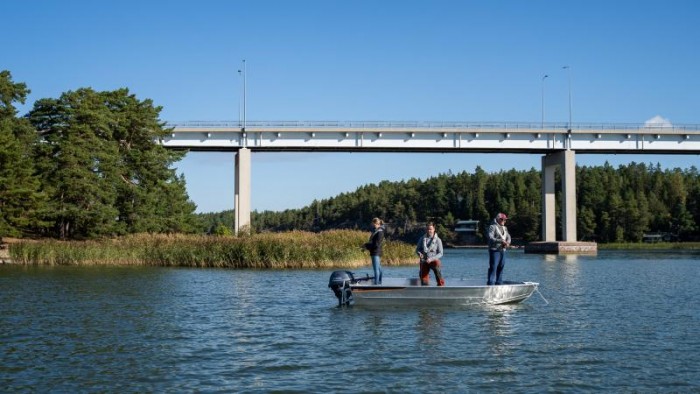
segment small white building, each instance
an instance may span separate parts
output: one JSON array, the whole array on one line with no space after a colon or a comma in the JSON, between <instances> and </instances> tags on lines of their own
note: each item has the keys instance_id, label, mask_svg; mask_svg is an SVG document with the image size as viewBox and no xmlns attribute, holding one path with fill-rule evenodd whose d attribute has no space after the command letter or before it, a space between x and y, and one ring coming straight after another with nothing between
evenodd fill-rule
<instances>
[{"instance_id":1,"label":"small white building","mask_svg":"<svg viewBox=\"0 0 700 394\"><path fill-rule=\"evenodd\" d=\"M482 243L478 232L479 230L479 220L458 220L455 225L454 231L457 233L458 243L465 245L472 245Z\"/></svg>"}]
</instances>

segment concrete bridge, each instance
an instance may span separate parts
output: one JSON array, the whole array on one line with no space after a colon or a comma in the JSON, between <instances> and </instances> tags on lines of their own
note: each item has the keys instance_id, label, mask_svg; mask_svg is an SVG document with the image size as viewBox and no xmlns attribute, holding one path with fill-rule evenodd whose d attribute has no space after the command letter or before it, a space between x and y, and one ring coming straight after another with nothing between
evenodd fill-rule
<instances>
[{"instance_id":1,"label":"concrete bridge","mask_svg":"<svg viewBox=\"0 0 700 394\"><path fill-rule=\"evenodd\" d=\"M542 190L542 243L531 248L535 252L589 252L594 246L578 243L576 231L575 153L648 154L700 154L700 125L620 124L611 123L591 124L500 122L429 122L317 121L307 122L285 121L265 121L242 124L237 122L193 122L169 124L173 132L161 141L164 147L197 151L235 151L235 232L250 224L250 182L251 151L394 152L484 152L541 154L543 175ZM556 241L554 177L555 168L560 166L563 198L562 209L562 240Z\"/></svg>"}]
</instances>

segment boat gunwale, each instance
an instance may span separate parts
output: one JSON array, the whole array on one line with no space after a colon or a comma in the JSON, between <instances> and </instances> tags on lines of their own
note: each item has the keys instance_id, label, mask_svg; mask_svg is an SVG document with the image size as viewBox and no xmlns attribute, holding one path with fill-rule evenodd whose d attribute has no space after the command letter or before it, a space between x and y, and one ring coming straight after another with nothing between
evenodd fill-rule
<instances>
[{"instance_id":1,"label":"boat gunwale","mask_svg":"<svg viewBox=\"0 0 700 394\"><path fill-rule=\"evenodd\" d=\"M402 285L398 284L394 285L390 284L385 285L383 284L374 284L370 283L366 284L356 283L350 283L350 288L354 290L368 290L375 289L373 290L390 289L415 289L419 288L424 289L430 289L432 290L441 288L444 289L475 289L490 288L496 286L528 287L540 287L538 282L527 282L511 282L498 285L461 285L447 284L443 286L414 284L404 284Z\"/></svg>"},{"instance_id":2,"label":"boat gunwale","mask_svg":"<svg viewBox=\"0 0 700 394\"><path fill-rule=\"evenodd\" d=\"M466 285L448 285L443 286L414 284L415 278L408 278L409 284L386 284L360 283L348 284L355 297L354 304L385 305L400 305L406 303L427 301L424 294L431 294L427 299L437 302L457 303L463 305L483 304L495 305L519 303L529 298L538 290L539 282L515 281L509 281L501 285L470 284ZM507 288L507 292L517 293L508 297L491 299L487 294L489 289ZM371 295L384 292L401 294L399 297L382 297L376 298ZM406 278L385 278L391 280L402 280ZM472 279L461 280L462 281L474 283Z\"/></svg>"}]
</instances>

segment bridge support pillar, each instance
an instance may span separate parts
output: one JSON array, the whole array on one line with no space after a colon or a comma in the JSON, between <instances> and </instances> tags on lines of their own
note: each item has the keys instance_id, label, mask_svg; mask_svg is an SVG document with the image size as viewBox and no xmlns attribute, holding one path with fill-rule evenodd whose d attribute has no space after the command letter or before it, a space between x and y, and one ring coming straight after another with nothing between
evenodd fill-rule
<instances>
[{"instance_id":1,"label":"bridge support pillar","mask_svg":"<svg viewBox=\"0 0 700 394\"><path fill-rule=\"evenodd\" d=\"M235 159L235 184L234 207L235 212L234 229L235 234L238 235L240 231L249 232L251 221L251 151L247 148L240 148L236 154Z\"/></svg>"},{"instance_id":2,"label":"bridge support pillar","mask_svg":"<svg viewBox=\"0 0 700 394\"><path fill-rule=\"evenodd\" d=\"M534 242L527 245L525 251L532 253L597 253L597 244L590 242L577 242L576 213L576 172L575 151L567 150L545 155L542 159L542 242ZM556 205L555 190L555 171L558 166L560 168L562 196L561 218L562 224L562 241L556 241L556 214L555 209Z\"/></svg>"},{"instance_id":3,"label":"bridge support pillar","mask_svg":"<svg viewBox=\"0 0 700 394\"><path fill-rule=\"evenodd\" d=\"M542 237L544 241L556 241L555 198L555 171L558 166L561 171L562 207L561 213L562 223L562 235L563 241L570 242L575 242L577 237L576 226L576 206L575 151L567 150L545 155L542 159L542 171L543 175L542 184Z\"/></svg>"}]
</instances>

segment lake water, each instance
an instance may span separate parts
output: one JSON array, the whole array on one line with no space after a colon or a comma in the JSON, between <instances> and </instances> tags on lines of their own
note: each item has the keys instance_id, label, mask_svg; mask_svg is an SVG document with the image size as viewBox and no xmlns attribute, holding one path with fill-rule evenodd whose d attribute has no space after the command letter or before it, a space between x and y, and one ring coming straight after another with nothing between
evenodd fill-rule
<instances>
[{"instance_id":1,"label":"lake water","mask_svg":"<svg viewBox=\"0 0 700 394\"><path fill-rule=\"evenodd\" d=\"M449 308L396 308L386 309L340 308L327 285L331 271L253 271L128 267L32 267L0 266L0 391L5 392L338 392L586 392L590 391L639 392L700 392L700 257L699 253L659 251L625 252L600 251L597 256L552 256L524 254L516 250L509 253L504 278L540 282L542 297L538 293L520 305ZM486 250L448 250L443 260L445 277L486 277L487 261ZM385 276L416 276L418 267L385 267ZM355 273L371 273L369 265Z\"/></svg>"}]
</instances>

